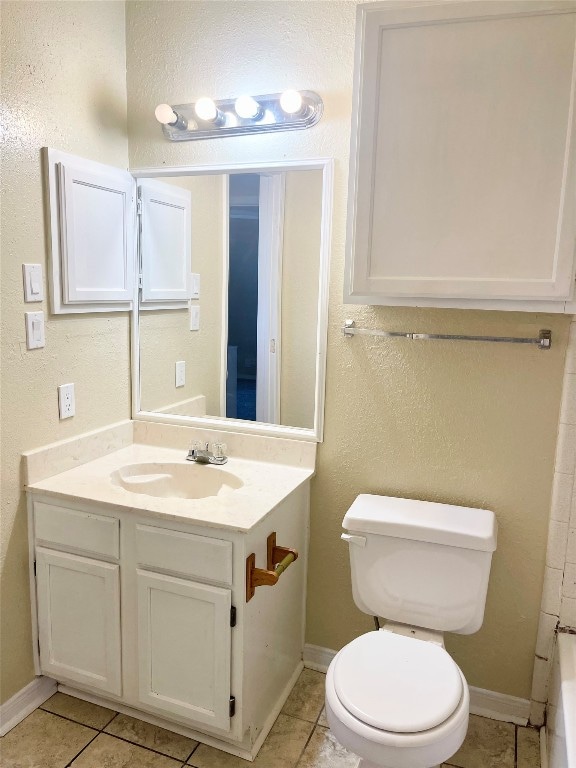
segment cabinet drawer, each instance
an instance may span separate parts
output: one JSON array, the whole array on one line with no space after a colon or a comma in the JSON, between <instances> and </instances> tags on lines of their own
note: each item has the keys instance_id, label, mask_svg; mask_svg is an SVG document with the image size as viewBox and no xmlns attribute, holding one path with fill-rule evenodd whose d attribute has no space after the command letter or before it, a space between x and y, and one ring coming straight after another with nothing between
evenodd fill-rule
<instances>
[{"instance_id":1,"label":"cabinet drawer","mask_svg":"<svg viewBox=\"0 0 576 768\"><path fill-rule=\"evenodd\" d=\"M138 565L151 567L228 585L232 584L232 543L228 541L172 530L137 524L136 535L136 553Z\"/></svg>"},{"instance_id":2,"label":"cabinet drawer","mask_svg":"<svg viewBox=\"0 0 576 768\"><path fill-rule=\"evenodd\" d=\"M54 544L116 559L119 559L119 519L62 507L40 502L34 502L35 536L37 542L49 544Z\"/></svg>"}]
</instances>

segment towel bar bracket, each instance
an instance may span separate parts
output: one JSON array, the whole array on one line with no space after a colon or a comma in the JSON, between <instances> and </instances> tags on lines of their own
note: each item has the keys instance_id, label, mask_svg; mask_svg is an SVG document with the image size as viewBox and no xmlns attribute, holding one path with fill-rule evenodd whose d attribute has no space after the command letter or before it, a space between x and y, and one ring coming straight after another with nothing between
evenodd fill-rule
<instances>
[{"instance_id":1,"label":"towel bar bracket","mask_svg":"<svg viewBox=\"0 0 576 768\"><path fill-rule=\"evenodd\" d=\"M274 532L267 537L267 569L257 568L255 564L256 557L254 552L246 558L246 603L254 596L256 587L261 586L274 586L278 581L281 575L298 557L298 552L294 549L277 546L276 541L276 533Z\"/></svg>"}]
</instances>

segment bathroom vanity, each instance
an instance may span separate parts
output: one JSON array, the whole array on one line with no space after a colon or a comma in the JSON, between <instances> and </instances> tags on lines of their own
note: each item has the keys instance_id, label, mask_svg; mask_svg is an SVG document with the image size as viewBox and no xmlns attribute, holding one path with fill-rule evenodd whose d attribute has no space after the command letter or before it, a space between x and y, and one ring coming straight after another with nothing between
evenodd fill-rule
<instances>
[{"instance_id":1,"label":"bathroom vanity","mask_svg":"<svg viewBox=\"0 0 576 768\"><path fill-rule=\"evenodd\" d=\"M313 473L315 444L253 436L235 436L247 449L248 458L235 458L234 435L226 435L232 456L224 467L200 466L187 461L182 447L196 430L134 422L134 440L162 432L171 434L172 448L137 441L90 459L81 437L75 450L63 444L26 454L31 556L38 636L37 672L56 679L60 690L131 714L252 760L302 669L310 477ZM285 548L295 551L281 576L275 576L275 567L286 555ZM257 453L267 456L267 461L254 460ZM275 586L253 586L276 580Z\"/></svg>"}]
</instances>

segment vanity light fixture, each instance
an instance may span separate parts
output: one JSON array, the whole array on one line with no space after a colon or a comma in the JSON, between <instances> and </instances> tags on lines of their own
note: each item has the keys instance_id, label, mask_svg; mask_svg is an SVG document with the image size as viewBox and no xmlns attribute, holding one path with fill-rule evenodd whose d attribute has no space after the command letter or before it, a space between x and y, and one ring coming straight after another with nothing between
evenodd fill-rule
<instances>
[{"instance_id":1,"label":"vanity light fixture","mask_svg":"<svg viewBox=\"0 0 576 768\"><path fill-rule=\"evenodd\" d=\"M165 137L171 141L183 141L237 135L310 128L320 120L323 110L323 103L321 98L316 92L288 90L282 93L278 93L252 96L246 94L230 99L214 100L204 97L191 104L173 105L163 104L156 108L156 117L161 124Z\"/></svg>"}]
</instances>

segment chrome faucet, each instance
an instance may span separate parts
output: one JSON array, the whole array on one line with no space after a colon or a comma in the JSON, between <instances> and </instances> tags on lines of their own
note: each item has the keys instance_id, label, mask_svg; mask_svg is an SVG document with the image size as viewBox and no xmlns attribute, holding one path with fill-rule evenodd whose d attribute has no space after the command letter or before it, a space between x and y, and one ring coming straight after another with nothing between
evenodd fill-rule
<instances>
[{"instance_id":1,"label":"chrome faucet","mask_svg":"<svg viewBox=\"0 0 576 768\"><path fill-rule=\"evenodd\" d=\"M203 448L203 442L195 441L190 448L186 459L197 463L204 464L222 465L228 461L228 457L223 453L226 449L226 444L214 442L212 446L212 451L210 451L208 441Z\"/></svg>"}]
</instances>

